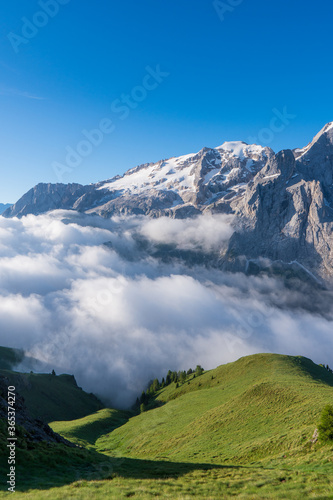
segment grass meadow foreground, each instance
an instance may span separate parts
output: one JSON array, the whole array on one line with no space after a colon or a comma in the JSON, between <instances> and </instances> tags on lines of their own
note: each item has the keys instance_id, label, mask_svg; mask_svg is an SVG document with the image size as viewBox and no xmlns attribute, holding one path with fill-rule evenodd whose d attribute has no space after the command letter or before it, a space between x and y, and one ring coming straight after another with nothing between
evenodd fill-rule
<instances>
[{"instance_id":1,"label":"grass meadow foreground","mask_svg":"<svg viewBox=\"0 0 333 500\"><path fill-rule=\"evenodd\" d=\"M174 382L157 392L154 399L154 408L137 415L129 412L104 408L78 420L52 422L51 428L79 446L75 448L46 444L29 444L23 435L19 438L16 498L33 499L52 499L76 498L80 499L165 498L175 499L266 498L333 498L333 445L312 439L324 405L333 402L333 375L307 358L265 354L249 356L207 372L198 377L191 375L177 388ZM4 460L1 466L2 478L7 468ZM1 492L0 499L9 493Z\"/></svg>"}]
</instances>

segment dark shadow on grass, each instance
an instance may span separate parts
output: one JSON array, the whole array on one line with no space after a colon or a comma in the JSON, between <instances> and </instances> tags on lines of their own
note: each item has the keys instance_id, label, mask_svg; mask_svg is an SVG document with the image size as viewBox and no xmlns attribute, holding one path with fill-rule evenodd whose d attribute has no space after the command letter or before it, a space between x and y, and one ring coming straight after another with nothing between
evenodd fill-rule
<instances>
[{"instance_id":1,"label":"dark shadow on grass","mask_svg":"<svg viewBox=\"0 0 333 500\"><path fill-rule=\"evenodd\" d=\"M160 460L150 460L127 458L111 458L114 468L114 473L118 476L126 478L145 479L177 478L191 472L198 470L205 471L214 469L231 468L239 468L239 466L227 466L218 464L202 463L175 462Z\"/></svg>"},{"instance_id":2,"label":"dark shadow on grass","mask_svg":"<svg viewBox=\"0 0 333 500\"><path fill-rule=\"evenodd\" d=\"M333 374L325 368L314 363L311 359L305 357L299 356L297 357L293 357L295 364L299 365L303 371L305 375L306 375L314 381L328 385L333 387Z\"/></svg>"},{"instance_id":3,"label":"dark shadow on grass","mask_svg":"<svg viewBox=\"0 0 333 500\"><path fill-rule=\"evenodd\" d=\"M66 449L57 445L53 447L44 447L38 450L36 454L32 450L30 461L27 455L21 459L16 469L17 478L16 491L25 492L30 489L45 490L55 487L59 487L71 484L76 481L111 480L116 477L121 477L130 479L156 479L177 478L194 471L206 471L215 469L244 468L240 466L224 465L204 463L197 463L175 462L159 460L146 460L127 458L114 458L96 452L83 449ZM1 476L5 473L5 469L1 466L0 471ZM3 483L0 489L5 489Z\"/></svg>"}]
</instances>

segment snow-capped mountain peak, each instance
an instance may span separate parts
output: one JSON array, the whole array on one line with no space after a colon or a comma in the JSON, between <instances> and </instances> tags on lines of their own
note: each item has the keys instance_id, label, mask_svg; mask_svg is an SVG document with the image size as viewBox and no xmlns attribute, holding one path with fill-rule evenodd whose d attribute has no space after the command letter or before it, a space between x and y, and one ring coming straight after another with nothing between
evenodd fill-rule
<instances>
[{"instance_id":1,"label":"snow-capped mountain peak","mask_svg":"<svg viewBox=\"0 0 333 500\"><path fill-rule=\"evenodd\" d=\"M274 153L270 149L255 145L249 145L241 141L223 143L219 148L204 148L197 153L188 154L151 164L146 164L130 170L123 175L99 184L98 190L108 190L114 197L133 196L142 196L152 191L172 194L172 202L168 207L173 208L188 203L195 205L211 203L218 193L220 198L239 195L248 181L261 169L269 156Z\"/></svg>"},{"instance_id":2,"label":"snow-capped mountain peak","mask_svg":"<svg viewBox=\"0 0 333 500\"><path fill-rule=\"evenodd\" d=\"M270 148L238 141L225 142L217 148L204 148L198 152L142 165L128 170L124 175L86 186L75 184L38 184L3 214L7 217L41 213L54 209L72 209L90 214L96 214L106 217L131 214L148 215L154 217L165 216L183 218L202 213L231 213L235 215L242 230L234 234L230 242L230 255L239 257L227 257L223 264L231 269L241 269L245 261L262 257L278 261L291 262L296 260L319 275L333 275L333 122L329 122L304 149L279 151L276 155Z\"/></svg>"}]
</instances>

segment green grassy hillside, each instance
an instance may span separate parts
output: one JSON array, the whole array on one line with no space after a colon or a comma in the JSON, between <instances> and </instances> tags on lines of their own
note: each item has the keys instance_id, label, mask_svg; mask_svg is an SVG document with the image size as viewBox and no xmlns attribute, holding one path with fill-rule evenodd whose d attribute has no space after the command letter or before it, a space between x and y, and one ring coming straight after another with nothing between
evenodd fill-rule
<instances>
[{"instance_id":1,"label":"green grassy hillside","mask_svg":"<svg viewBox=\"0 0 333 500\"><path fill-rule=\"evenodd\" d=\"M111 409L106 408L86 417L77 420L66 422L61 421L57 422L52 422L52 429L56 432L67 436L67 439L81 446L84 446L88 448L94 448L94 445L98 438L104 435L106 431L110 432L126 423L132 415L131 412Z\"/></svg>"},{"instance_id":2,"label":"green grassy hillside","mask_svg":"<svg viewBox=\"0 0 333 500\"><path fill-rule=\"evenodd\" d=\"M104 405L92 394L88 394L78 387L74 377L75 376L64 374L57 376L49 374L21 373L14 371L15 366L25 359L24 351L0 346L0 374L8 379L8 384L16 386L16 391L24 397L26 406L31 416L35 418L40 418L46 422L57 420L71 420L81 418L101 409Z\"/></svg>"},{"instance_id":3,"label":"green grassy hillside","mask_svg":"<svg viewBox=\"0 0 333 500\"><path fill-rule=\"evenodd\" d=\"M310 441L318 422L322 408L327 403L333 403L333 375L307 358L265 354L244 357L234 363L221 366L198 377L190 379L177 389L174 383L159 392L156 399L164 405L134 417L111 433L106 422L105 435L98 438L95 444L97 450L117 456L156 459L169 459L183 461L200 460L218 463L245 463L266 459L272 460L280 457L301 456L311 448ZM58 423L56 429L65 436L69 436L65 427Z\"/></svg>"},{"instance_id":4,"label":"green grassy hillside","mask_svg":"<svg viewBox=\"0 0 333 500\"><path fill-rule=\"evenodd\" d=\"M26 406L31 414L34 418L40 418L46 422L57 420L73 420L90 414L102 408L102 403L92 394L88 394L78 387L73 376L64 374L57 376L49 374L20 373L7 370L0 370L0 374L8 378L10 384L15 386L17 391L24 397Z\"/></svg>"},{"instance_id":5,"label":"green grassy hillside","mask_svg":"<svg viewBox=\"0 0 333 500\"><path fill-rule=\"evenodd\" d=\"M72 422L55 422L51 424L53 429L72 441L90 448L89 453L95 453L94 476L86 476L84 464L88 457L82 456L81 480L71 481L68 476L62 487L52 488L52 470L49 479L50 489L37 490L36 486L31 492L17 493L17 498L50 499L73 498L120 499L132 497L143 499L156 497L174 499L220 499L233 497L242 499L281 498L333 498L332 445L311 441L322 409L327 403L333 403L333 375L307 358L267 354L260 354L242 358L236 362L221 366L194 378L192 374L178 389L174 382L158 392L156 396L158 407L138 415L106 409Z\"/></svg>"}]
</instances>

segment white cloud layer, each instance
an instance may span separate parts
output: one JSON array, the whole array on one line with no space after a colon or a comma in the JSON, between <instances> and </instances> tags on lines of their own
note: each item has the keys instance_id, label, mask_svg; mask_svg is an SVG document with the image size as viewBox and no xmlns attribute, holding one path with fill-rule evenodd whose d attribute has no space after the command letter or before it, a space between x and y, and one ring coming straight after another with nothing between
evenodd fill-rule
<instances>
[{"instance_id":1,"label":"white cloud layer","mask_svg":"<svg viewBox=\"0 0 333 500\"><path fill-rule=\"evenodd\" d=\"M200 265L189 267L174 258L162 262L150 249L165 243L177 249L216 252L226 243L232 233L231 219L225 216L202 216L194 220L148 219L143 217L117 218L105 220L95 216L88 217L74 212L56 211L46 215L24 217L20 220L0 218L0 345L22 348L41 362L34 369L55 369L57 373L74 373L78 382L85 390L97 393L116 406L130 405L151 378L164 376L168 369L187 369L200 363L207 369L254 352L275 352L308 356L318 362L330 363L326 356L333 348L332 318L308 312L302 309L302 297L271 278L247 277L237 274L231 275Z\"/></svg>"}]
</instances>

